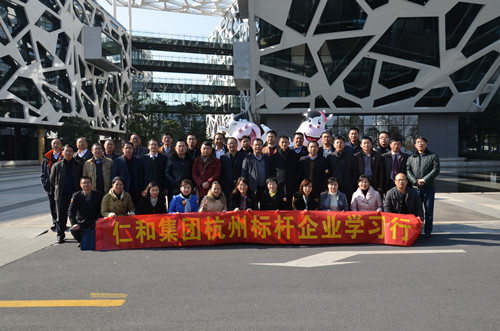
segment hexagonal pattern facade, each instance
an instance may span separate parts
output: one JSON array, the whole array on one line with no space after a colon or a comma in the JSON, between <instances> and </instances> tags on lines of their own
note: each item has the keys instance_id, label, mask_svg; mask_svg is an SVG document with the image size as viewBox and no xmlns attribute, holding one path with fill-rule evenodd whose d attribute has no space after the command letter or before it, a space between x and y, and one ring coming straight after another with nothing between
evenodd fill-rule
<instances>
[{"instance_id":1,"label":"hexagonal pattern facade","mask_svg":"<svg viewBox=\"0 0 500 331\"><path fill-rule=\"evenodd\" d=\"M124 132L126 115L128 107L124 104L125 97L131 88L130 38L123 27L114 20L98 5L92 2L80 0L0 0L0 89L0 122L40 124L54 128L61 125L67 117L78 116L88 120L95 129L111 132ZM85 60L83 33L84 27L101 27L103 33L121 47L121 62L116 71L109 72Z\"/></svg>"}]
</instances>

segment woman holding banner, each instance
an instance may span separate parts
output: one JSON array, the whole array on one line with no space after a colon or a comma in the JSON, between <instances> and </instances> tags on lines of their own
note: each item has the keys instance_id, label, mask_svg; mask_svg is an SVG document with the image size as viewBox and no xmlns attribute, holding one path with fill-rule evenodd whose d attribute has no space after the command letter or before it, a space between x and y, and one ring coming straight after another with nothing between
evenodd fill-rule
<instances>
[{"instance_id":1,"label":"woman holding banner","mask_svg":"<svg viewBox=\"0 0 500 331\"><path fill-rule=\"evenodd\" d=\"M165 205L165 198L160 193L160 189L158 183L153 181L148 184L146 189L142 193L142 197L138 205L136 212L137 215L150 214L163 214L167 212Z\"/></svg>"},{"instance_id":2,"label":"woman holding banner","mask_svg":"<svg viewBox=\"0 0 500 331\"><path fill-rule=\"evenodd\" d=\"M235 211L256 209L257 203L255 196L251 190L249 190L249 180L245 177L239 177L237 181L235 189L232 192L230 200L230 209Z\"/></svg>"},{"instance_id":3,"label":"woman holding banner","mask_svg":"<svg viewBox=\"0 0 500 331\"><path fill-rule=\"evenodd\" d=\"M223 192L220 184L218 181L214 181L211 185L209 192L207 194L203 199L200 204L199 212L225 212L227 208L226 202L226 198Z\"/></svg>"},{"instance_id":4,"label":"woman holding banner","mask_svg":"<svg viewBox=\"0 0 500 331\"><path fill-rule=\"evenodd\" d=\"M115 177L112 182L112 187L107 194L103 197L101 205L101 213L103 217L113 217L127 215L135 215L135 208L131 197L129 193L123 190L124 184L122 177Z\"/></svg>"},{"instance_id":5,"label":"woman holding banner","mask_svg":"<svg viewBox=\"0 0 500 331\"><path fill-rule=\"evenodd\" d=\"M292 204L293 210L318 210L318 201L314 197L312 193L313 191L313 186L311 181L305 178L301 183L299 188L299 192L294 194L292 200Z\"/></svg>"}]
</instances>

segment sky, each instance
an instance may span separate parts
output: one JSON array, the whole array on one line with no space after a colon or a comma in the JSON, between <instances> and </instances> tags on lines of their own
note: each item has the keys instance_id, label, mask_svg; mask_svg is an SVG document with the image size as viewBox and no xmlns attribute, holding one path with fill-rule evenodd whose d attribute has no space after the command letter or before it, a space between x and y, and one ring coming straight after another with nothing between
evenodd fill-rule
<instances>
[{"instance_id":1,"label":"sky","mask_svg":"<svg viewBox=\"0 0 500 331\"><path fill-rule=\"evenodd\" d=\"M221 17L215 17L200 15L184 14L161 11L132 8L132 31L138 31L151 32L167 34L172 34L196 36L208 36L215 28L222 19ZM116 19L127 29L129 28L128 11L127 7L117 7L117 15ZM112 6L105 0L96 0L108 13L112 14Z\"/></svg>"}]
</instances>

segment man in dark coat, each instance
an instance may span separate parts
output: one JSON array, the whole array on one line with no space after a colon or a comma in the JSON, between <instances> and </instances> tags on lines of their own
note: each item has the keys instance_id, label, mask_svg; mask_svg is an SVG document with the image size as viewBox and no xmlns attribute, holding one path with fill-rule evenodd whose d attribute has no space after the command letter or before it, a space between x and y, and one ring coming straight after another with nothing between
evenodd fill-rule
<instances>
[{"instance_id":1,"label":"man in dark coat","mask_svg":"<svg viewBox=\"0 0 500 331\"><path fill-rule=\"evenodd\" d=\"M353 154L345 151L345 139L341 136L336 136L333 145L335 150L332 154L328 155L327 162L328 160L329 175L334 177L338 180L339 186L338 190L345 194L349 205L349 207L353 193L357 190L357 181L359 176L357 160Z\"/></svg>"},{"instance_id":2,"label":"man in dark coat","mask_svg":"<svg viewBox=\"0 0 500 331\"><path fill-rule=\"evenodd\" d=\"M76 142L77 150L74 155L75 160L79 161L83 164L88 160L92 158L93 156L91 152L88 148L88 143L86 138L82 137L79 137Z\"/></svg>"},{"instance_id":3,"label":"man in dark coat","mask_svg":"<svg viewBox=\"0 0 500 331\"><path fill-rule=\"evenodd\" d=\"M422 222L424 218L424 214L420 197L418 192L410 186L408 186L408 181L406 176L403 172L396 175L395 186L388 191L384 200L383 206L384 212L404 214L412 214L420 218Z\"/></svg>"},{"instance_id":4,"label":"man in dark coat","mask_svg":"<svg viewBox=\"0 0 500 331\"><path fill-rule=\"evenodd\" d=\"M61 140L56 138L57 139L53 139L51 143L52 149L45 154L44 153L41 169L41 183L48 197L49 203L52 219L52 223L51 230L54 231L56 230L56 226L57 216L56 206L54 198L54 189L50 182L50 172L54 164L62 159L61 148L62 150L62 144Z\"/></svg>"},{"instance_id":5,"label":"man in dark coat","mask_svg":"<svg viewBox=\"0 0 500 331\"><path fill-rule=\"evenodd\" d=\"M57 220L56 225L57 239L57 243L62 244L65 239L65 235L68 213L68 209L73 193L79 190L79 183L83 170L83 164L73 158L74 152L73 148L67 144L62 148L63 160L60 161L53 165L50 176L50 180L51 184L54 188L54 198L56 202Z\"/></svg>"},{"instance_id":6,"label":"man in dark coat","mask_svg":"<svg viewBox=\"0 0 500 331\"><path fill-rule=\"evenodd\" d=\"M308 151L306 146L303 146L304 141L304 137L303 133L297 132L294 134L293 141L293 145L291 148L292 152L293 151L298 155L299 159L303 156L304 156L308 155Z\"/></svg>"},{"instance_id":7,"label":"man in dark coat","mask_svg":"<svg viewBox=\"0 0 500 331\"><path fill-rule=\"evenodd\" d=\"M92 190L92 181L90 177L84 176L80 179L80 187L83 189L73 194L68 212L70 221L72 226L71 226L70 230L73 236L78 243L78 247L80 247L82 230L89 229L95 229L96 222L101 216L101 205L103 194L100 192Z\"/></svg>"},{"instance_id":8,"label":"man in dark coat","mask_svg":"<svg viewBox=\"0 0 500 331\"><path fill-rule=\"evenodd\" d=\"M298 191L300 180L300 175L301 171L298 154L293 151L289 148L289 140L287 136L280 136L278 143L279 147L277 152L271 156L271 177L275 177L277 179L278 189L286 195L287 205L291 210L291 201L294 193Z\"/></svg>"},{"instance_id":9,"label":"man in dark coat","mask_svg":"<svg viewBox=\"0 0 500 331\"><path fill-rule=\"evenodd\" d=\"M149 153L149 149L141 145L141 140L140 136L136 134L132 134L130 138L130 142L133 144L134 150L133 155L139 158Z\"/></svg>"},{"instance_id":10,"label":"man in dark coat","mask_svg":"<svg viewBox=\"0 0 500 331\"><path fill-rule=\"evenodd\" d=\"M168 157L158 152L159 146L158 141L154 139L150 139L148 142L149 153L145 155L140 158L139 177L139 181L140 191L142 192L147 186L151 181L155 181L159 184L160 192L165 192L164 194L166 195L167 184L165 174L165 169Z\"/></svg>"},{"instance_id":11,"label":"man in dark coat","mask_svg":"<svg viewBox=\"0 0 500 331\"><path fill-rule=\"evenodd\" d=\"M139 158L133 155L134 151L133 143L127 141L123 143L123 147L122 149L123 155L119 157L113 161L112 172L112 179L118 176L123 179L124 186L124 190L130 194L135 204L138 202L140 197L139 178L139 162L140 162Z\"/></svg>"},{"instance_id":12,"label":"man in dark coat","mask_svg":"<svg viewBox=\"0 0 500 331\"><path fill-rule=\"evenodd\" d=\"M385 190L386 192L390 189L395 186L395 177L398 173L402 173L406 174L406 166L408 155L401 152L402 143L401 139L396 137L391 139L391 141L389 145L390 151L382 155L384 159L385 171Z\"/></svg>"},{"instance_id":13,"label":"man in dark coat","mask_svg":"<svg viewBox=\"0 0 500 331\"><path fill-rule=\"evenodd\" d=\"M189 134L186 139L187 146L187 150L186 154L190 157L192 161L202 154L200 150L197 146L197 139L195 135L193 134Z\"/></svg>"},{"instance_id":14,"label":"man in dark coat","mask_svg":"<svg viewBox=\"0 0 500 331\"><path fill-rule=\"evenodd\" d=\"M327 161L323 156L318 154L319 150L319 144L315 141L310 141L308 144L308 150L309 154L300 158L301 172L301 180L306 179L310 180L313 184L313 192L315 197L319 197L320 193L326 189L326 183L328 176L329 178L328 172Z\"/></svg>"},{"instance_id":15,"label":"man in dark coat","mask_svg":"<svg viewBox=\"0 0 500 331\"><path fill-rule=\"evenodd\" d=\"M271 171L270 164L270 157L262 152L263 148L263 142L261 138L256 138L253 142L252 146L254 153L251 155L247 156L243 162L242 169L242 177L246 177L249 182L249 189L258 197L267 189L266 185L266 181L270 176Z\"/></svg>"},{"instance_id":16,"label":"man in dark coat","mask_svg":"<svg viewBox=\"0 0 500 331\"><path fill-rule=\"evenodd\" d=\"M384 168L385 170L384 160L381 154L373 150L372 147L373 146L371 137L366 136L361 139L361 144L362 151L354 154L358 161L358 173L367 175L370 178L371 186L376 190L382 195L384 194L385 182L385 175Z\"/></svg>"},{"instance_id":17,"label":"man in dark coat","mask_svg":"<svg viewBox=\"0 0 500 331\"><path fill-rule=\"evenodd\" d=\"M192 166L193 162L187 154L187 147L186 142L182 140L177 140L175 147L175 153L170 156L167 162L165 170L165 174L169 187L169 192L168 196L171 201L172 196L176 195L180 193L180 185L183 180L187 179L192 180Z\"/></svg>"},{"instance_id":18,"label":"man in dark coat","mask_svg":"<svg viewBox=\"0 0 500 331\"><path fill-rule=\"evenodd\" d=\"M245 159L245 153L237 150L238 146L238 143L235 137L230 137L227 142L227 146L229 151L220 157L221 167L221 178L222 188L229 206L230 199L229 198L232 191L235 187L237 179L241 176L243 160Z\"/></svg>"}]
</instances>

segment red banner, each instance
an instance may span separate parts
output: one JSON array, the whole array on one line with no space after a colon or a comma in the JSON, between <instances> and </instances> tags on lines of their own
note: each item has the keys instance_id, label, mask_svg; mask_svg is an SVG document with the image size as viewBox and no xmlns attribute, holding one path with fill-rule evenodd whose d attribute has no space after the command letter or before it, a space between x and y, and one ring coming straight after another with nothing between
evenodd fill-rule
<instances>
[{"instance_id":1,"label":"red banner","mask_svg":"<svg viewBox=\"0 0 500 331\"><path fill-rule=\"evenodd\" d=\"M235 243L281 244L315 244L355 244L364 243L411 246L420 233L422 224L419 218L412 215L408 215L379 212L345 212L311 211L240 211L240 212L208 213L189 213L150 215L122 216L99 219L96 229L96 250L128 249L181 246L209 245Z\"/></svg>"}]
</instances>

